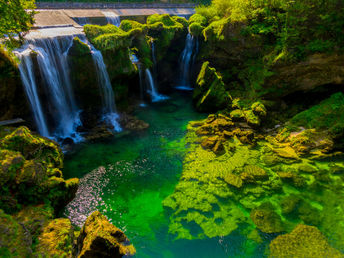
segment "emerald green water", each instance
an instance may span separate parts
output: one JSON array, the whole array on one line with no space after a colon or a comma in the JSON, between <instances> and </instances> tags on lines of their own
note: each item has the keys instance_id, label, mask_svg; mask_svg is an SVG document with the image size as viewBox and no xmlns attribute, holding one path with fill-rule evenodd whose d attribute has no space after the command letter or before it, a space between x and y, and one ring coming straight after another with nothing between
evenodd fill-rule
<instances>
[{"instance_id":1,"label":"emerald green water","mask_svg":"<svg viewBox=\"0 0 344 258\"><path fill-rule=\"evenodd\" d=\"M150 128L146 132L119 136L96 143L87 143L80 145L75 153L66 156L64 173L65 177L76 177L81 178L80 188L76 197L67 207L66 214L74 224L81 226L88 215L97 209L107 216L113 224L125 231L126 234L137 250L136 257L224 257L233 256L242 257L251 252L255 253L257 257L261 256L264 250L260 250L258 246L253 246L245 240L238 230L227 237L218 237L210 239L196 240L175 240L175 236L168 233L169 215L162 205L162 201L173 192L182 171L183 154L186 147L182 140L186 132L187 123L191 120L203 119L206 115L197 113L192 109L190 93L182 92L173 94L168 101L137 109L134 115L150 124Z\"/></svg>"}]
</instances>

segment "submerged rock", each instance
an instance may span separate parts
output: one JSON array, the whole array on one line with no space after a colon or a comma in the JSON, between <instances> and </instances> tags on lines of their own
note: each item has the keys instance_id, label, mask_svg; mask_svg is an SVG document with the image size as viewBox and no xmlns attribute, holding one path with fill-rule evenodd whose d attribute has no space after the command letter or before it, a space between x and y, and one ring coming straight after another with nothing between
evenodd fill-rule
<instances>
[{"instance_id":1,"label":"submerged rock","mask_svg":"<svg viewBox=\"0 0 344 258\"><path fill-rule=\"evenodd\" d=\"M281 235L274 239L270 244L270 253L269 257L273 258L290 257L312 257L316 258L329 257L344 257L344 255L337 250L330 246L324 236L316 227L312 226L302 225L298 225L291 233L287 234Z\"/></svg>"},{"instance_id":2,"label":"submerged rock","mask_svg":"<svg viewBox=\"0 0 344 258\"><path fill-rule=\"evenodd\" d=\"M263 203L263 204L256 208L251 211L250 216L252 220L259 230L260 229L262 232L267 233L278 233L283 231L284 230L282 221L279 215L275 212L274 207L270 204L272 203Z\"/></svg>"},{"instance_id":3,"label":"submerged rock","mask_svg":"<svg viewBox=\"0 0 344 258\"><path fill-rule=\"evenodd\" d=\"M105 216L100 213L101 212L96 211L91 214L87 219L80 233L77 246L78 250L78 257L122 257L126 255L134 255L136 251L133 245L129 245L129 241L123 232L108 221Z\"/></svg>"}]
</instances>

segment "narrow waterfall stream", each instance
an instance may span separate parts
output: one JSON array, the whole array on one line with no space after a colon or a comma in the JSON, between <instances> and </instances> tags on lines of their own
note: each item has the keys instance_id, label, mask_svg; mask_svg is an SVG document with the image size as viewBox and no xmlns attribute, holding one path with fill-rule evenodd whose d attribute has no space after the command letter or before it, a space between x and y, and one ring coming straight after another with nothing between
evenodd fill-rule
<instances>
[{"instance_id":1,"label":"narrow waterfall stream","mask_svg":"<svg viewBox=\"0 0 344 258\"><path fill-rule=\"evenodd\" d=\"M195 61L197 55L198 49L198 40L193 36L189 33L187 36L185 43L185 47L181 55L180 64L180 77L179 82L176 88L180 90L194 90L191 86L190 77L190 72Z\"/></svg>"},{"instance_id":2,"label":"narrow waterfall stream","mask_svg":"<svg viewBox=\"0 0 344 258\"><path fill-rule=\"evenodd\" d=\"M38 129L41 134L56 139L72 138L76 143L83 138L76 132L77 127L81 124L79 117L79 111L76 105L69 75L70 71L67 60L67 53L72 44L73 36L62 37L30 39L23 47L15 52L20 60L26 59L19 66L24 87L28 95L29 102L34 113L35 120ZM47 97L47 107L42 108L37 91L37 83L33 78L34 73L33 58L36 58L43 87ZM54 129L49 134L46 118L44 119L42 110L48 109L53 114L49 118L54 125Z\"/></svg>"},{"instance_id":3,"label":"narrow waterfall stream","mask_svg":"<svg viewBox=\"0 0 344 258\"><path fill-rule=\"evenodd\" d=\"M103 119L108 122L113 126L114 130L118 132L122 130L117 120L119 117L116 110L115 100L114 93L112 87L106 67L101 53L98 49L97 51L93 46L91 51L93 60L96 66L99 85L101 87L103 99L103 109L104 114Z\"/></svg>"},{"instance_id":4,"label":"narrow waterfall stream","mask_svg":"<svg viewBox=\"0 0 344 258\"><path fill-rule=\"evenodd\" d=\"M156 88L156 86L152 75L149 69L147 68L145 71L146 78L146 82L149 86L148 94L149 93L150 95L153 103L154 102L158 102L163 100L168 99L168 97L163 95L159 94Z\"/></svg>"}]
</instances>

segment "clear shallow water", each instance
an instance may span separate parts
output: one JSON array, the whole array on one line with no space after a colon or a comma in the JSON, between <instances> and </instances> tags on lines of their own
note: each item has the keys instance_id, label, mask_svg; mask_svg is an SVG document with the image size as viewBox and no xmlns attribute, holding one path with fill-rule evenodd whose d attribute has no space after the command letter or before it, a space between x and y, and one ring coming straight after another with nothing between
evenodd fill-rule
<instances>
[{"instance_id":1,"label":"clear shallow water","mask_svg":"<svg viewBox=\"0 0 344 258\"><path fill-rule=\"evenodd\" d=\"M73 177L81 178L79 190L75 199L66 207L66 214L74 224L81 226L88 215L97 209L107 216L112 223L123 230L134 245L137 251L136 257L263 257L265 249L264 244L258 245L245 237L245 228L239 228L226 237L218 237L200 240L187 240L183 239L175 240L176 236L168 233L169 219L169 213L162 205L162 201L173 192L182 171L183 155L186 147L183 138L186 132L187 123L191 120L203 119L206 115L197 113L192 109L190 93L185 92L175 92L170 99L164 102L152 104L137 109L135 115L150 124L150 128L144 132L128 135L124 134L96 143L82 143L74 154L66 155L64 174L66 178ZM198 230L197 225L194 230ZM265 241L269 241L266 236Z\"/></svg>"}]
</instances>

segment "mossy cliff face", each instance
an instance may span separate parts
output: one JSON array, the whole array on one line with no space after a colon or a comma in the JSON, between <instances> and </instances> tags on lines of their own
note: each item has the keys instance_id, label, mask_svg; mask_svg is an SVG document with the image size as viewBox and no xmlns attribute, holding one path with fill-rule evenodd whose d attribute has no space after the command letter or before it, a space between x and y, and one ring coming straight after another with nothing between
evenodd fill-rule
<instances>
[{"instance_id":1,"label":"mossy cliff face","mask_svg":"<svg viewBox=\"0 0 344 258\"><path fill-rule=\"evenodd\" d=\"M98 84L97 78L96 69L92 56L90 47L86 44L81 41L77 36L73 40L73 44L69 50L68 55L68 59L72 73L71 79L73 84L74 94L81 109L96 109L101 107L101 93L100 88Z\"/></svg>"},{"instance_id":2,"label":"mossy cliff face","mask_svg":"<svg viewBox=\"0 0 344 258\"><path fill-rule=\"evenodd\" d=\"M123 109L128 106L129 90L131 83L136 77L138 72L136 67L130 59L130 54L129 49L135 37L143 33L141 28L135 28L127 32L113 25L109 24L105 26L91 25L85 25L84 30L88 39L97 49L101 51L107 68L111 83L113 87L118 108Z\"/></svg>"},{"instance_id":3,"label":"mossy cliff face","mask_svg":"<svg viewBox=\"0 0 344 258\"><path fill-rule=\"evenodd\" d=\"M25 117L29 115L30 110L26 100L22 85L18 68L16 61L13 56L11 56L0 44L0 120L4 120L9 119L20 117ZM21 104L17 105L19 101Z\"/></svg>"},{"instance_id":4,"label":"mossy cliff face","mask_svg":"<svg viewBox=\"0 0 344 258\"><path fill-rule=\"evenodd\" d=\"M187 33L188 22L184 18L175 16L170 16L166 14L161 15L155 14L147 18L148 34L151 38L151 41L154 42L156 65L155 69L157 73L157 79L161 91L165 91L168 90L171 84L176 83L176 79L179 74L179 70L175 68L180 67L179 60L180 56L185 46L185 41Z\"/></svg>"},{"instance_id":5,"label":"mossy cliff face","mask_svg":"<svg viewBox=\"0 0 344 258\"><path fill-rule=\"evenodd\" d=\"M344 179L340 171L344 171L344 163L332 153L328 153L328 145L310 144L313 138L306 131L302 134L289 134L285 130L274 136L265 136L253 125L249 125L222 114L210 115L206 120L190 122L185 140L188 147L186 151L181 178L173 193L164 200L163 204L171 215L170 219L169 232L173 234L178 238L191 239L196 239L208 237L225 236L236 230L250 236L257 229L260 235L290 232L297 224L302 223L318 227L323 234L331 240L331 245L343 252L344 228L339 222L344 214L342 208L336 209L344 204L334 196L343 195L342 183ZM253 110L263 112L261 104L254 104ZM304 141L307 134L309 140Z\"/></svg>"}]
</instances>

